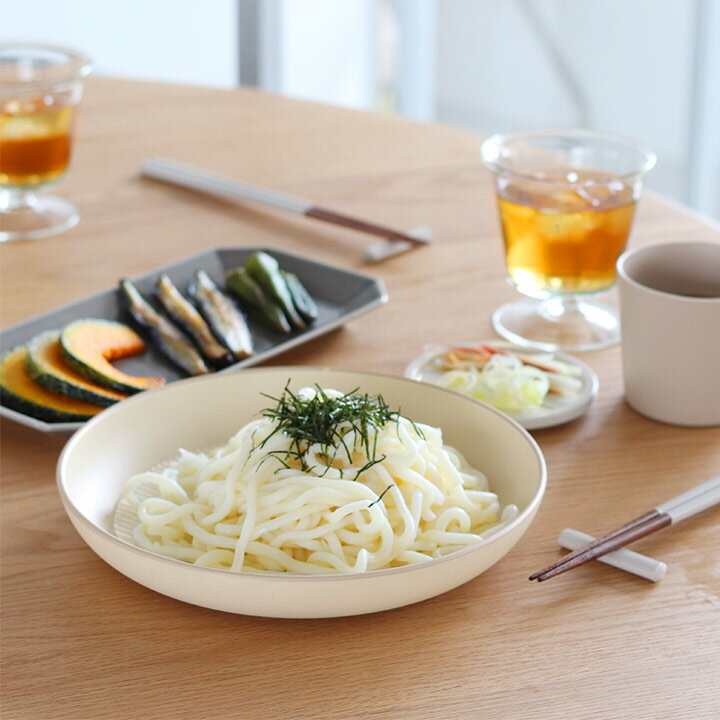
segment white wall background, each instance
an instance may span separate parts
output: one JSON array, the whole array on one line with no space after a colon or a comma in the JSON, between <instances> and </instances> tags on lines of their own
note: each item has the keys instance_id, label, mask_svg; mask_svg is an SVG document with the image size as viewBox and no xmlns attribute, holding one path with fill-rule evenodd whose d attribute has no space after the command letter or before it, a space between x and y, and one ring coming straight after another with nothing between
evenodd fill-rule
<instances>
[{"instance_id":1,"label":"white wall background","mask_svg":"<svg viewBox=\"0 0 720 720\"><path fill-rule=\"evenodd\" d=\"M4 39L25 39L74 45L94 58L97 74L232 87L243 81L291 96L360 108L392 111L488 133L543 126L586 126L634 137L658 152L659 164L648 179L648 186L720 219L720 0L205 0L42 0L7 2L0 31Z\"/></svg>"},{"instance_id":2,"label":"white wall background","mask_svg":"<svg viewBox=\"0 0 720 720\"><path fill-rule=\"evenodd\" d=\"M93 59L95 73L103 75L229 87L237 86L239 75L238 0L90 0L5 0L0 27L0 39L46 42L71 46L83 51Z\"/></svg>"},{"instance_id":3,"label":"white wall background","mask_svg":"<svg viewBox=\"0 0 720 720\"><path fill-rule=\"evenodd\" d=\"M259 44L261 56L260 83L263 87L294 97L342 105L353 108L367 108L375 105L377 88L376 51L377 7L374 0L339 0L331 3L324 0L259 0Z\"/></svg>"},{"instance_id":4,"label":"white wall background","mask_svg":"<svg viewBox=\"0 0 720 720\"><path fill-rule=\"evenodd\" d=\"M688 0L573 0L557 0L496 2L492 0L456 0L438 3L438 43L435 117L440 121L488 133L549 126L585 126L631 136L656 151L660 163L647 180L649 186L678 199L688 202L688 161L692 147L692 91L695 66L696 20L697 4ZM720 212L720 197L703 210ZM716 178L720 173L720 158L716 153ZM720 107L720 87L715 98ZM555 51L561 62L553 62Z\"/></svg>"}]
</instances>

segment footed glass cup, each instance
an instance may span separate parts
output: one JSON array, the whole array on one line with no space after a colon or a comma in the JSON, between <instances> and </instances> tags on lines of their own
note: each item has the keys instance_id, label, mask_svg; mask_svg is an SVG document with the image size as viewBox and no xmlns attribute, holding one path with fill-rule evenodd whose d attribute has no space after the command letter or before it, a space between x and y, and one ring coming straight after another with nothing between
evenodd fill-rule
<instances>
[{"instance_id":1,"label":"footed glass cup","mask_svg":"<svg viewBox=\"0 0 720 720\"><path fill-rule=\"evenodd\" d=\"M493 136L482 145L481 154L483 161L494 173L508 275L518 291L529 298L502 305L493 313L493 326L499 334L516 344L549 350L585 351L607 347L620 342L618 311L612 306L597 302L589 296L611 289L614 283L616 260L626 247L637 203L641 194L644 176L656 163L656 155L631 141L612 135L584 130L548 130Z\"/></svg>"},{"instance_id":2,"label":"footed glass cup","mask_svg":"<svg viewBox=\"0 0 720 720\"><path fill-rule=\"evenodd\" d=\"M54 46L17 43L0 43L0 242L39 238L60 233L76 225L80 216L75 206L61 198L39 194L63 178L70 162L76 116L82 93L82 80L91 70L89 59L76 51Z\"/></svg>"}]
</instances>

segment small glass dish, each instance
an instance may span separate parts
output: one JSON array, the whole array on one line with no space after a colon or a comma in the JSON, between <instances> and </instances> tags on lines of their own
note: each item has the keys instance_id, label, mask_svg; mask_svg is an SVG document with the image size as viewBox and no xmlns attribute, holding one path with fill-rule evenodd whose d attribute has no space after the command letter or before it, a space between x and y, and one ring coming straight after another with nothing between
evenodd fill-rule
<instances>
[{"instance_id":1,"label":"small glass dish","mask_svg":"<svg viewBox=\"0 0 720 720\"><path fill-rule=\"evenodd\" d=\"M545 398L541 405L530 409L520 410L497 407L528 430L542 429L566 423L585 414L597 395L599 387L598 377L589 366L576 358L564 353L530 349L499 340L492 340L464 343L452 346L428 346L406 366L404 373L405 377L417 381L444 386L440 379L444 372L440 364L441 358L453 349L461 348L466 349L486 346L495 350L521 354L525 356L533 356L541 361L550 357L555 360L571 366L576 370L579 387L574 395L566 396L550 393Z\"/></svg>"}]
</instances>

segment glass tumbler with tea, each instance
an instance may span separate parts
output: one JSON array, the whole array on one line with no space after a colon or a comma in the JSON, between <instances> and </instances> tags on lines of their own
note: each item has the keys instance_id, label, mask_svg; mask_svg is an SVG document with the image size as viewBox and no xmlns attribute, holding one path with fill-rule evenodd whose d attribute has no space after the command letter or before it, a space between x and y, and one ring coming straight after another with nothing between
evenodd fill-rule
<instances>
[{"instance_id":1,"label":"glass tumbler with tea","mask_svg":"<svg viewBox=\"0 0 720 720\"><path fill-rule=\"evenodd\" d=\"M512 302L500 307L493 313L493 326L499 334L518 345L538 347L549 351L562 350L578 351L598 349L619 343L620 333L617 309L589 298L593 294L609 290L614 285L616 260L626 247L645 174L655 165L656 155L631 141L613 135L584 130L550 130L492 136L482 145L481 154L483 161L494 173L508 275L518 291L531 299Z\"/></svg>"},{"instance_id":2,"label":"glass tumbler with tea","mask_svg":"<svg viewBox=\"0 0 720 720\"><path fill-rule=\"evenodd\" d=\"M79 213L72 203L57 197L39 194L45 189L59 182L66 173L70 161L76 116L82 93L82 80L91 70L88 58L73 50L53 46L18 43L1 43L0 48L0 241L7 241L38 238L61 233L79 222Z\"/></svg>"}]
</instances>

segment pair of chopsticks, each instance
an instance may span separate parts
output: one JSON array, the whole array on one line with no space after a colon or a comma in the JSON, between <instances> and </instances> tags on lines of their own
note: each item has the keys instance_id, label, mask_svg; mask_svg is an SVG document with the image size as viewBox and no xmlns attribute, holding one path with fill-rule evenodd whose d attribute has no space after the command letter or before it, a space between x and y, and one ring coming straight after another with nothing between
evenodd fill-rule
<instances>
[{"instance_id":1,"label":"pair of chopsticks","mask_svg":"<svg viewBox=\"0 0 720 720\"><path fill-rule=\"evenodd\" d=\"M529 579L541 582L606 554L669 525L677 523L689 517L720 503L720 475L719 475L654 508L648 512L605 535L594 540L566 555L557 561L530 576Z\"/></svg>"},{"instance_id":2,"label":"pair of chopsticks","mask_svg":"<svg viewBox=\"0 0 720 720\"><path fill-rule=\"evenodd\" d=\"M308 201L271 190L238 182L232 179L160 158L151 158L141 163L141 174L146 177L197 191L227 200L245 202L251 202L330 223L384 238L384 241L373 244L365 249L365 259L369 262L379 262L430 242L430 229L422 227L406 233L318 206Z\"/></svg>"}]
</instances>

